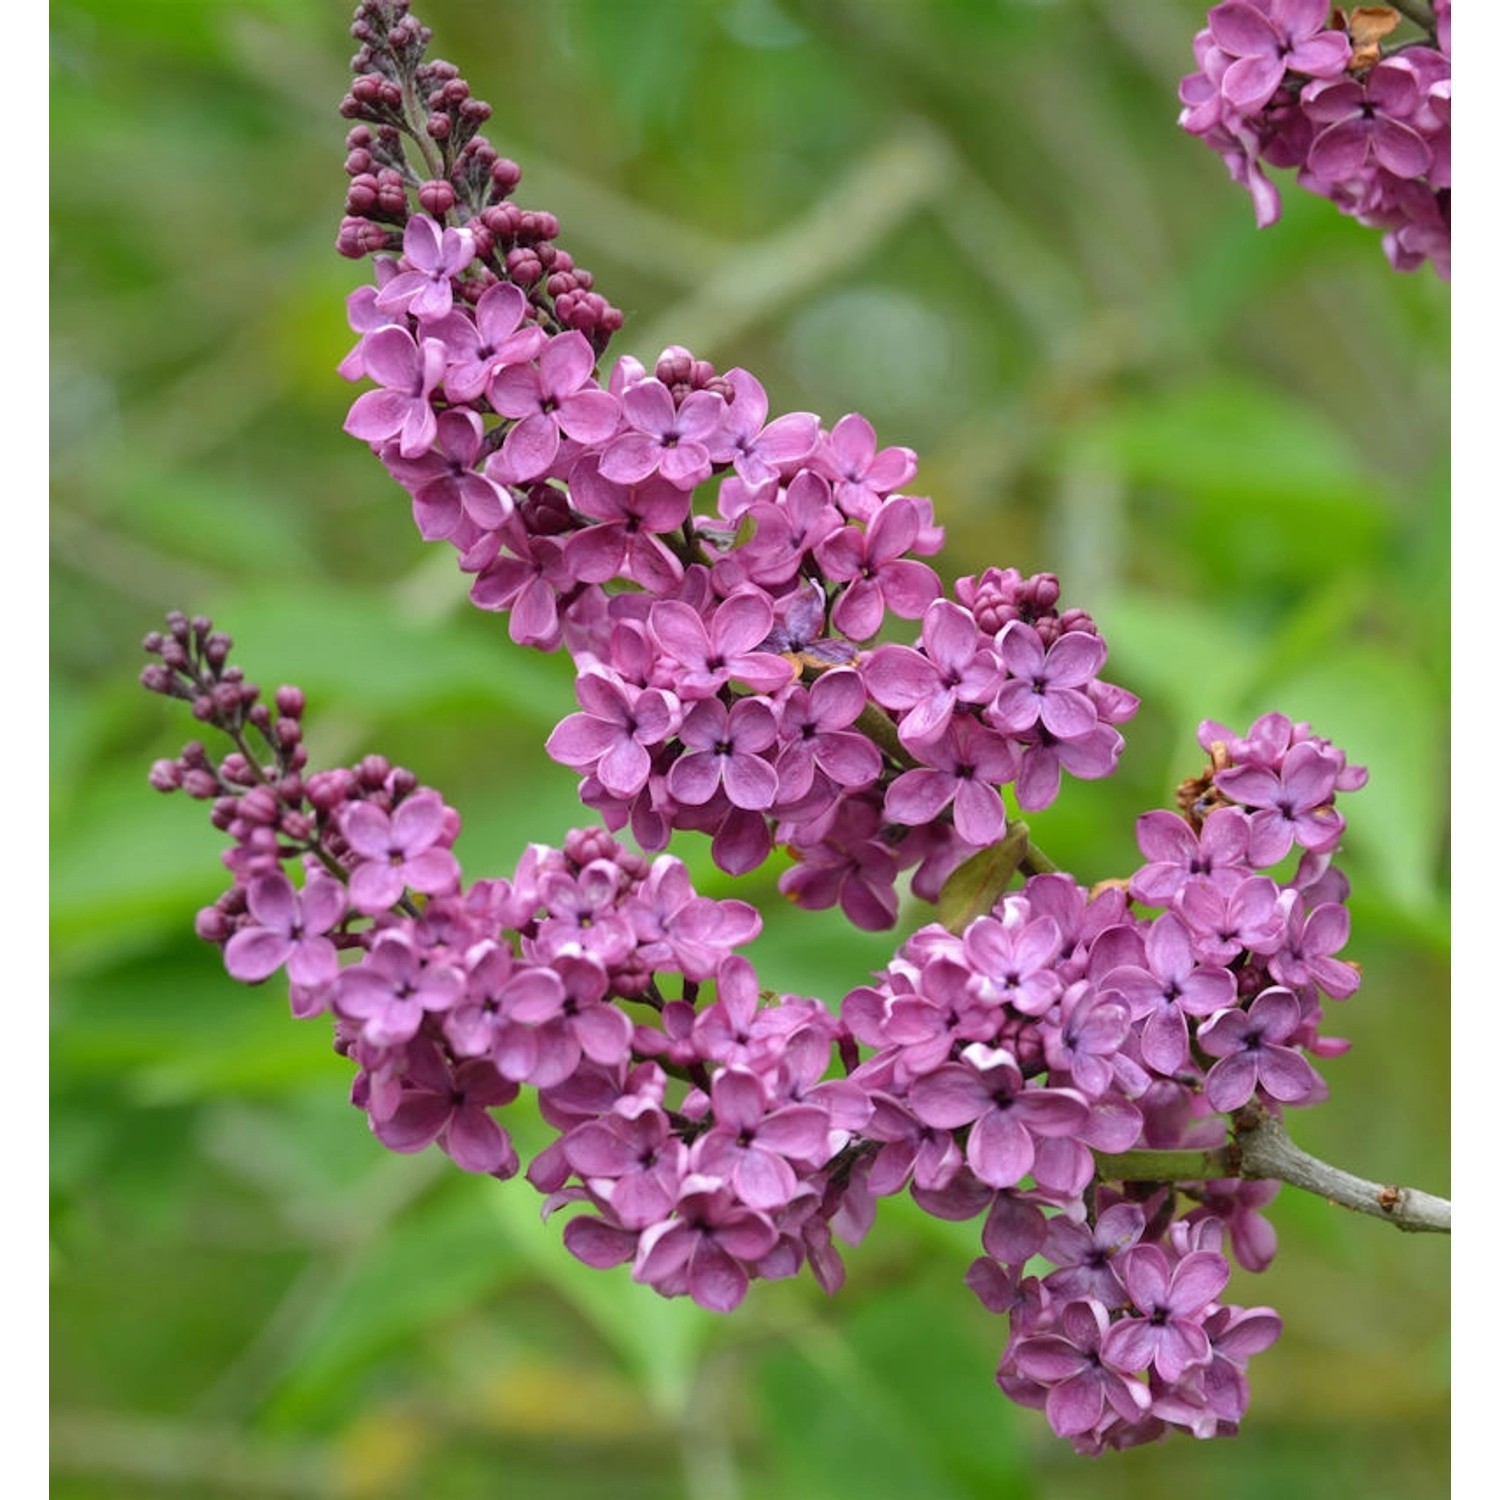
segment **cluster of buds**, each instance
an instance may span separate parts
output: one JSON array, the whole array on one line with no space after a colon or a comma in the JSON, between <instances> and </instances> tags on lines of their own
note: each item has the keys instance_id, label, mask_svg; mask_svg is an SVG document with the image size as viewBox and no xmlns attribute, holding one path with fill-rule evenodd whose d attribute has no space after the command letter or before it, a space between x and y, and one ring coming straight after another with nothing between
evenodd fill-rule
<instances>
[{"instance_id":1,"label":"cluster of buds","mask_svg":"<svg viewBox=\"0 0 1500 1500\"><path fill-rule=\"evenodd\" d=\"M1253 199L1257 224L1264 227L1280 218L1280 197L1264 166L1296 169L1298 182L1366 225L1383 229L1385 254L1397 270L1414 270L1428 260L1444 279L1450 275L1450 222L1451 0L1399 7L1373 6L1329 10L1326 0L1226 0L1208 12L1207 25L1193 41L1198 71L1182 79L1180 125L1212 146ZM1403 25L1403 14L1421 21Z\"/></svg>"},{"instance_id":2,"label":"cluster of buds","mask_svg":"<svg viewBox=\"0 0 1500 1500\"><path fill-rule=\"evenodd\" d=\"M1274 1311L1224 1302L1230 1260L1260 1271L1276 1250L1263 1210L1276 1185L1211 1172L1187 1182L1121 1166L1125 1154L1197 1151L1220 1161L1234 1122L1325 1097L1313 1062L1347 1046L1322 1032L1323 1003L1354 993L1337 804L1366 774L1308 726L1268 713L1242 736L1214 722L1199 731L1208 766L1136 827L1142 865L1092 889L1050 865L1005 806L1047 807L1062 777L1109 775L1136 698L1100 677L1107 649L1087 612L1061 608L1057 579L993 567L946 588L929 562L943 543L909 448L882 446L864 417L775 416L757 379L669 348L651 371L627 356L600 375L601 321L585 327L494 227L518 176L476 133L486 114L450 65L423 61L428 37L401 0L364 0L357 13L351 199L364 215L340 247L392 250L348 307L359 341L340 369L373 382L346 421L408 493L421 536L452 546L479 608L505 612L516 643L573 654L579 704L546 742L606 824L526 851L511 877L465 883L454 850L460 819L439 793L375 755L347 768L309 771L296 688L263 703L208 620L175 615L147 638L146 688L184 701L233 745L219 760L197 741L152 769L152 785L210 802L233 883L197 923L238 981L288 975L293 1015L330 1021L374 1136L396 1152L438 1146L462 1169L508 1179L524 1168L498 1112L530 1088L555 1136L524 1169L576 1257L720 1312L739 1305L752 1280L810 1272L831 1293L884 1198L904 1191L936 1217L983 1221L969 1287L1009 1324L998 1384L1086 1453L1181 1432L1205 1438L1235 1431L1248 1403L1245 1362L1280 1333ZM699 896L666 844L682 828L708 834L719 866L741 874L786 846L785 896L873 930L895 924L898 874L941 911L835 1009L812 997L765 994L743 949L762 927L753 907ZM1230 24L1290 26L1298 7L1232 3ZM443 167L445 192L406 165L403 141ZM916 627L912 645L880 640L890 615ZM556 223L534 215L532 249L550 248Z\"/></svg>"},{"instance_id":3,"label":"cluster of buds","mask_svg":"<svg viewBox=\"0 0 1500 1500\"><path fill-rule=\"evenodd\" d=\"M373 0L360 6L351 31L360 46L352 61L353 85L341 104L341 114L357 123L347 135L345 169L350 181L337 241L338 252L354 259L401 246L415 199L422 210L440 219L454 213L468 224L463 242L465 259L475 258L473 273L461 284L461 294L475 301L498 276L526 290L530 315L551 329L578 331L601 352L623 316L593 289L593 277L555 244L558 220L547 211L524 210L509 200L521 181L520 167L497 152L478 129L492 116L491 106L475 97L452 63L424 58L431 32L409 13L409 0ZM441 240L419 248L410 268L419 276L441 275L442 257L456 253L457 241ZM406 142L417 148L417 162L408 160Z\"/></svg>"}]
</instances>

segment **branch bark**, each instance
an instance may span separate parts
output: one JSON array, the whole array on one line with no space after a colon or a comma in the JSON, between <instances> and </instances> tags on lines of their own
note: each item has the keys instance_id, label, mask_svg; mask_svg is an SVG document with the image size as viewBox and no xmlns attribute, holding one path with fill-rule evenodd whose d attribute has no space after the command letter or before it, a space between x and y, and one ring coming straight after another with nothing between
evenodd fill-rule
<instances>
[{"instance_id":1,"label":"branch bark","mask_svg":"<svg viewBox=\"0 0 1500 1500\"><path fill-rule=\"evenodd\" d=\"M1212 1150L1135 1151L1112 1155L1095 1153L1098 1174L1107 1180L1170 1182L1199 1181L1238 1177L1249 1180L1282 1180L1351 1210L1386 1220L1405 1232L1451 1233L1451 1202L1414 1188L1371 1182L1322 1161L1294 1145L1281 1119L1254 1101L1233 1115L1230 1143Z\"/></svg>"}]
</instances>

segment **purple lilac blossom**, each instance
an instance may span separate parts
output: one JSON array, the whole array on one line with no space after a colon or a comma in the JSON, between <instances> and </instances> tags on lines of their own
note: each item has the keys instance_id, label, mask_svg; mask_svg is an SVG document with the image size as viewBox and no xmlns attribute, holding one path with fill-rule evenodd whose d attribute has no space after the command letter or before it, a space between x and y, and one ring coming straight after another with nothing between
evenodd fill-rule
<instances>
[{"instance_id":1,"label":"purple lilac blossom","mask_svg":"<svg viewBox=\"0 0 1500 1500\"><path fill-rule=\"evenodd\" d=\"M1181 80L1179 124L1220 154L1232 177L1250 191L1259 228L1277 222L1281 197L1263 167L1297 169L1299 184L1384 234L1383 247L1392 268L1408 272L1429 261L1445 280L1450 274L1451 167L1449 153L1451 86L1447 3L1434 7L1432 29L1423 37L1385 27L1369 51L1350 47L1349 20L1319 0L1229 0L1212 8L1192 47L1198 70Z\"/></svg>"}]
</instances>

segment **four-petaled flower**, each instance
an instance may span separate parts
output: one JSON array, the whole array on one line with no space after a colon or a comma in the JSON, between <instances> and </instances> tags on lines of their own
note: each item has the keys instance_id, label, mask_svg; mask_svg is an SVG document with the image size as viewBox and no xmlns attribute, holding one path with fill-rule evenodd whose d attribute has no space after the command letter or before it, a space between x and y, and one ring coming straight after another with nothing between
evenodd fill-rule
<instances>
[{"instance_id":1,"label":"four-petaled flower","mask_svg":"<svg viewBox=\"0 0 1500 1500\"><path fill-rule=\"evenodd\" d=\"M1295 1104L1310 1098L1320 1085L1319 1076L1301 1053L1288 1044L1302 1024L1302 1009L1294 993L1277 985L1263 991L1246 1010L1228 1008L1212 1018L1198 1033L1198 1044L1207 1055L1218 1058L1205 1077L1205 1091L1212 1108L1228 1113L1246 1104L1258 1088L1280 1103Z\"/></svg>"},{"instance_id":2,"label":"four-petaled flower","mask_svg":"<svg viewBox=\"0 0 1500 1500\"><path fill-rule=\"evenodd\" d=\"M359 911L373 915L394 906L407 888L426 894L439 894L457 886L460 871L452 852L442 843L447 825L447 811L439 793L423 790L412 795L389 814L370 802L355 802L344 811L341 828L350 848L359 859L349 880L350 903Z\"/></svg>"}]
</instances>

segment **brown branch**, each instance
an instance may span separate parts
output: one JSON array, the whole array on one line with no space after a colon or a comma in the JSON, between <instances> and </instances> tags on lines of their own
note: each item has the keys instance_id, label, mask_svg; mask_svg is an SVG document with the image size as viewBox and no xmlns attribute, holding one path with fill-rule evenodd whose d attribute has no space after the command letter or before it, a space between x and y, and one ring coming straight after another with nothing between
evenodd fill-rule
<instances>
[{"instance_id":1,"label":"brown branch","mask_svg":"<svg viewBox=\"0 0 1500 1500\"><path fill-rule=\"evenodd\" d=\"M1096 1170L1102 1179L1125 1182L1192 1182L1237 1177L1249 1180L1273 1180L1288 1183L1346 1208L1386 1220L1404 1231L1451 1233L1451 1202L1417 1189L1369 1182L1313 1157L1292 1142L1281 1119L1254 1101L1233 1115L1231 1140L1226 1146L1211 1150L1143 1150L1114 1154L1095 1153Z\"/></svg>"},{"instance_id":2,"label":"brown branch","mask_svg":"<svg viewBox=\"0 0 1500 1500\"><path fill-rule=\"evenodd\" d=\"M1240 1174L1243 1178L1280 1180L1303 1189L1349 1209L1387 1220L1404 1231L1451 1233L1451 1202L1417 1189L1367 1181L1313 1157L1293 1143L1280 1119L1253 1102L1234 1116L1235 1140L1240 1156Z\"/></svg>"}]
</instances>

